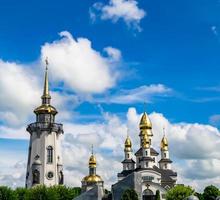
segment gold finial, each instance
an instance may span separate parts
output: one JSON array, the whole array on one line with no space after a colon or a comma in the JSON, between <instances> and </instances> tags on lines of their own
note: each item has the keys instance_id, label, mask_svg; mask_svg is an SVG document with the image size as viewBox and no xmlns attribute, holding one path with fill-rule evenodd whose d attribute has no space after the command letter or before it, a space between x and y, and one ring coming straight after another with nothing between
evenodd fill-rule
<instances>
[{"instance_id":1,"label":"gold finial","mask_svg":"<svg viewBox=\"0 0 220 200\"><path fill-rule=\"evenodd\" d=\"M45 62L46 68L45 73L44 88L43 92L42 99L50 99L51 97L49 93L49 89L48 74L48 66L49 64L48 59L46 56Z\"/></svg>"},{"instance_id":2,"label":"gold finial","mask_svg":"<svg viewBox=\"0 0 220 200\"><path fill-rule=\"evenodd\" d=\"M163 137L161 141L161 150L163 151L167 151L168 149L168 141L166 137L165 127L163 127Z\"/></svg>"},{"instance_id":3,"label":"gold finial","mask_svg":"<svg viewBox=\"0 0 220 200\"><path fill-rule=\"evenodd\" d=\"M92 143L91 150L92 156L94 153L93 144Z\"/></svg>"},{"instance_id":4,"label":"gold finial","mask_svg":"<svg viewBox=\"0 0 220 200\"><path fill-rule=\"evenodd\" d=\"M132 149L132 144L131 140L129 136L129 128L127 128L127 136L124 144L125 146L125 151L131 151L132 150L131 147Z\"/></svg>"},{"instance_id":5,"label":"gold finial","mask_svg":"<svg viewBox=\"0 0 220 200\"><path fill-rule=\"evenodd\" d=\"M91 155L89 161L89 167L95 168L96 166L96 156L95 158L94 154L93 150L94 152L93 148L93 144L92 147L91 152L92 150Z\"/></svg>"}]
</instances>

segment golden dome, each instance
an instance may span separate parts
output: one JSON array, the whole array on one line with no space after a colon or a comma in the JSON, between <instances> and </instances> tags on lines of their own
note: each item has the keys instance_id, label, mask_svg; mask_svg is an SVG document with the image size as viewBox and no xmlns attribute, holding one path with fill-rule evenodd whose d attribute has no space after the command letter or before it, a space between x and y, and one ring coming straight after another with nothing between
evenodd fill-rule
<instances>
[{"instance_id":1,"label":"golden dome","mask_svg":"<svg viewBox=\"0 0 220 200\"><path fill-rule=\"evenodd\" d=\"M82 181L83 182L89 183L93 183L102 182L103 181L101 177L98 175L89 175L85 177L84 177Z\"/></svg>"},{"instance_id":2,"label":"golden dome","mask_svg":"<svg viewBox=\"0 0 220 200\"><path fill-rule=\"evenodd\" d=\"M161 141L161 150L167 151L168 149L168 141L166 137L164 135Z\"/></svg>"},{"instance_id":3,"label":"golden dome","mask_svg":"<svg viewBox=\"0 0 220 200\"><path fill-rule=\"evenodd\" d=\"M131 148L132 147L132 143L128 135L125 141L125 147L127 148Z\"/></svg>"},{"instance_id":4,"label":"golden dome","mask_svg":"<svg viewBox=\"0 0 220 200\"><path fill-rule=\"evenodd\" d=\"M150 142L149 137L145 134L143 138L142 143L143 148L149 148L150 146Z\"/></svg>"},{"instance_id":5,"label":"golden dome","mask_svg":"<svg viewBox=\"0 0 220 200\"><path fill-rule=\"evenodd\" d=\"M92 154L89 160L89 167L96 167L96 157Z\"/></svg>"},{"instance_id":6,"label":"golden dome","mask_svg":"<svg viewBox=\"0 0 220 200\"><path fill-rule=\"evenodd\" d=\"M153 136L152 130L150 129L142 129L140 132L141 137L142 136L146 135L150 137Z\"/></svg>"},{"instance_id":7,"label":"golden dome","mask_svg":"<svg viewBox=\"0 0 220 200\"><path fill-rule=\"evenodd\" d=\"M52 106L48 104L42 104L41 106L37 107L34 111L34 113L39 114L44 113L55 114L53 115L57 114L57 112L56 108L55 108Z\"/></svg>"},{"instance_id":8,"label":"golden dome","mask_svg":"<svg viewBox=\"0 0 220 200\"><path fill-rule=\"evenodd\" d=\"M146 112L145 111L141 118L139 126L140 129L152 129L152 125L150 120Z\"/></svg>"}]
</instances>

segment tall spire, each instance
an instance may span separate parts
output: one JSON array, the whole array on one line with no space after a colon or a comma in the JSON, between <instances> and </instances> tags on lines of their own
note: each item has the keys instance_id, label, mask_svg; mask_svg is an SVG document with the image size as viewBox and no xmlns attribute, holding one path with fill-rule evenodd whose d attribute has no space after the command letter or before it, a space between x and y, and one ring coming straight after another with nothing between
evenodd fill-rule
<instances>
[{"instance_id":1,"label":"tall spire","mask_svg":"<svg viewBox=\"0 0 220 200\"><path fill-rule=\"evenodd\" d=\"M48 73L48 64L49 66L48 58L46 58L45 61L46 67L45 72L45 76L44 85L43 94L41 98L42 98L42 103L45 104L49 104L50 102L51 97L49 93L49 88Z\"/></svg>"}]
</instances>

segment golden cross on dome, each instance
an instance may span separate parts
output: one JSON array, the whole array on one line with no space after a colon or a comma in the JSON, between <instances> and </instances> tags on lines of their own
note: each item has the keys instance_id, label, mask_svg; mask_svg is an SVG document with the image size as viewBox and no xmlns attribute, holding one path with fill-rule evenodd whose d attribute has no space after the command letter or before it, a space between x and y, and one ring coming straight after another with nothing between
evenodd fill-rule
<instances>
[{"instance_id":1,"label":"golden cross on dome","mask_svg":"<svg viewBox=\"0 0 220 200\"><path fill-rule=\"evenodd\" d=\"M92 154L92 156L94 152L93 149L93 143L91 147Z\"/></svg>"},{"instance_id":2,"label":"golden cross on dome","mask_svg":"<svg viewBox=\"0 0 220 200\"><path fill-rule=\"evenodd\" d=\"M165 137L166 132L165 131L165 127L163 125L163 133Z\"/></svg>"},{"instance_id":3,"label":"golden cross on dome","mask_svg":"<svg viewBox=\"0 0 220 200\"><path fill-rule=\"evenodd\" d=\"M46 57L45 62L46 66L46 70L48 70L49 60L48 62L48 57Z\"/></svg>"},{"instance_id":4,"label":"golden cross on dome","mask_svg":"<svg viewBox=\"0 0 220 200\"><path fill-rule=\"evenodd\" d=\"M144 112L146 112L147 104L145 100L144 103Z\"/></svg>"}]
</instances>

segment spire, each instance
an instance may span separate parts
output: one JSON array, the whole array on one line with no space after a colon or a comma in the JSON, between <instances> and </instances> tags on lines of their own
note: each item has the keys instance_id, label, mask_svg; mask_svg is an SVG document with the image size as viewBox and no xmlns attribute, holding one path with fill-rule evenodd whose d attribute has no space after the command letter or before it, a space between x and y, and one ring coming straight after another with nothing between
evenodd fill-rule
<instances>
[{"instance_id":1,"label":"spire","mask_svg":"<svg viewBox=\"0 0 220 200\"><path fill-rule=\"evenodd\" d=\"M96 157L94 155L93 148L93 144L91 150L91 155L89 161L89 167L92 168L96 168Z\"/></svg>"},{"instance_id":2,"label":"spire","mask_svg":"<svg viewBox=\"0 0 220 200\"><path fill-rule=\"evenodd\" d=\"M45 71L44 87L43 91L43 95L41 97L42 101L42 105L41 105L34 110L34 113L37 114L46 113L50 113L54 115L56 115L58 113L56 109L56 108L51 105L50 104L51 97L49 91L48 73L48 64L49 66L48 58L46 58L45 61L46 66Z\"/></svg>"},{"instance_id":3,"label":"spire","mask_svg":"<svg viewBox=\"0 0 220 200\"><path fill-rule=\"evenodd\" d=\"M41 98L42 98L42 103L45 104L49 104L50 102L51 97L49 93L49 88L48 73L48 64L49 66L48 58L46 58L45 61L46 68L45 70L45 74L44 85L43 94Z\"/></svg>"}]
</instances>

